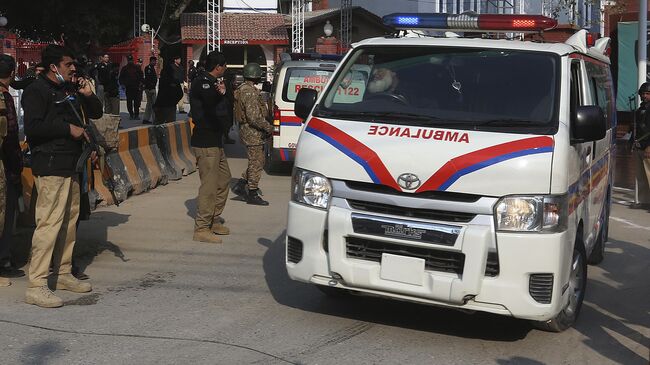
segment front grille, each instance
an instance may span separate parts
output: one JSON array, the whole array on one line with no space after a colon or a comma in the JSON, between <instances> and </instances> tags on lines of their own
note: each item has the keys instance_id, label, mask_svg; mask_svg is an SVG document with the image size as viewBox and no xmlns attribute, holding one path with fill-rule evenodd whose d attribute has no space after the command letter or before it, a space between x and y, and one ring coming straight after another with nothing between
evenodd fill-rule
<instances>
[{"instance_id":1,"label":"front grille","mask_svg":"<svg viewBox=\"0 0 650 365\"><path fill-rule=\"evenodd\" d=\"M529 281L529 292L532 297L538 302L544 304L549 304L551 303L553 287L553 274L531 274Z\"/></svg>"},{"instance_id":2,"label":"front grille","mask_svg":"<svg viewBox=\"0 0 650 365\"><path fill-rule=\"evenodd\" d=\"M297 263L301 261L303 254L303 242L295 238L289 236L287 239L287 262Z\"/></svg>"},{"instance_id":3,"label":"front grille","mask_svg":"<svg viewBox=\"0 0 650 365\"><path fill-rule=\"evenodd\" d=\"M477 201L482 197L479 195L441 191L428 191L416 193L407 193L396 190L393 188L385 185L370 183L350 181L346 181L345 183L347 187L353 190L372 192L386 194L429 199L443 200L450 201L471 203Z\"/></svg>"},{"instance_id":4,"label":"front grille","mask_svg":"<svg viewBox=\"0 0 650 365\"><path fill-rule=\"evenodd\" d=\"M488 252L487 259L485 274L485 276L493 277L498 275L499 273L500 268L499 264L498 253L494 252Z\"/></svg>"},{"instance_id":5,"label":"front grille","mask_svg":"<svg viewBox=\"0 0 650 365\"><path fill-rule=\"evenodd\" d=\"M452 252L434 249L410 246L371 240L355 237L346 237L346 245L347 257L377 262L381 262L382 253L425 259L425 270L455 273L461 275L463 272L465 256L459 252Z\"/></svg>"},{"instance_id":6,"label":"front grille","mask_svg":"<svg viewBox=\"0 0 650 365\"><path fill-rule=\"evenodd\" d=\"M379 203L347 199L347 203L354 209L369 212L415 218L442 221L460 223L465 223L470 221L477 215L470 213L464 213L445 211L434 210L403 207Z\"/></svg>"}]
</instances>

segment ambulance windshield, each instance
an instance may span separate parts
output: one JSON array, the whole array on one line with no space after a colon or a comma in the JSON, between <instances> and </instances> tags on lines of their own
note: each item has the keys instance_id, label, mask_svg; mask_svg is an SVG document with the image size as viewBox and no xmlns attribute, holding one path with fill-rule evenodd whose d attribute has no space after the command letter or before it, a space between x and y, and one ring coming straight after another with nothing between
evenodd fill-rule
<instances>
[{"instance_id":1,"label":"ambulance windshield","mask_svg":"<svg viewBox=\"0 0 650 365\"><path fill-rule=\"evenodd\" d=\"M354 120L425 126L448 125L463 129L494 129L505 128L526 131L551 128L557 125L559 82L559 56L548 53L513 50L445 47L366 47L355 50L328 89L327 93L314 113L319 116Z\"/></svg>"}]
</instances>

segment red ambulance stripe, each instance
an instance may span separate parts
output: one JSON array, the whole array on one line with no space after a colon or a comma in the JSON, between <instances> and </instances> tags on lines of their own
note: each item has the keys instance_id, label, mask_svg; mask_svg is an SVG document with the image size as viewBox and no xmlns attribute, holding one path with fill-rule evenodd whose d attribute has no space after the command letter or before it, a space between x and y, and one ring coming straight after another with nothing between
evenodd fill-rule
<instances>
[{"instance_id":1,"label":"red ambulance stripe","mask_svg":"<svg viewBox=\"0 0 650 365\"><path fill-rule=\"evenodd\" d=\"M495 159L501 156L508 155L516 152L544 148L549 148L553 146L553 139L550 137L533 137L505 143L489 147L456 157L450 160L431 176L416 192L437 190L458 172L480 164L486 161Z\"/></svg>"},{"instance_id":2,"label":"red ambulance stripe","mask_svg":"<svg viewBox=\"0 0 650 365\"><path fill-rule=\"evenodd\" d=\"M353 154L365 162L364 168L370 168L371 172L377 177L378 183L389 186L401 192L401 190L395 180L391 175L377 154L365 145L339 129L324 121L317 118L312 118L308 124L308 128L313 129L329 137Z\"/></svg>"},{"instance_id":3,"label":"red ambulance stripe","mask_svg":"<svg viewBox=\"0 0 650 365\"><path fill-rule=\"evenodd\" d=\"M281 116L281 125L296 126L301 126L302 124L302 119L296 116Z\"/></svg>"}]
</instances>

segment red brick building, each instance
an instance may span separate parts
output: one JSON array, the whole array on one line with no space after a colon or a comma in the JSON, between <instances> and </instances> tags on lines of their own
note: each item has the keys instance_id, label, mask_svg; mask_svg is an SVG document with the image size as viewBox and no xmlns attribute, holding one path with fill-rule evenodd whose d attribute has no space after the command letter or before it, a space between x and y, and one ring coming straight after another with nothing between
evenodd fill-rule
<instances>
[{"instance_id":1,"label":"red brick building","mask_svg":"<svg viewBox=\"0 0 650 365\"><path fill-rule=\"evenodd\" d=\"M283 52L289 47L290 41L285 26L283 14L255 13L221 13L221 49L225 55L230 69L241 69L246 63L253 62L259 63L263 69L270 67L279 59L279 54ZM201 53L207 44L206 33L206 13L183 13L181 17L181 36L185 51L184 59L198 61Z\"/></svg>"},{"instance_id":2,"label":"red brick building","mask_svg":"<svg viewBox=\"0 0 650 365\"><path fill-rule=\"evenodd\" d=\"M159 41L155 38L152 48L151 37L149 36L141 36L117 44L107 48L104 53L108 54L111 62L117 63L121 65L126 63L126 57L129 55L133 56L135 61L139 58L143 59L144 65L148 64L149 57L159 55Z\"/></svg>"}]
</instances>

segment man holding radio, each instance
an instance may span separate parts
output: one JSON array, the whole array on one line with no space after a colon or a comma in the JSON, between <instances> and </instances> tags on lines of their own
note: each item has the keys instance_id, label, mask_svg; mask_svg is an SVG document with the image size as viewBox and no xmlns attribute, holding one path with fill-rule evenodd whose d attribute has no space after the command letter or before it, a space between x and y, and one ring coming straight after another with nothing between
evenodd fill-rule
<instances>
[{"instance_id":1,"label":"man holding radio","mask_svg":"<svg viewBox=\"0 0 650 365\"><path fill-rule=\"evenodd\" d=\"M74 83L76 70L73 53L60 45L47 45L42 54L42 64L46 70L23 92L22 103L25 114L25 132L32 155L32 170L38 195L36 202L36 228L33 236L29 272L29 283L25 299L26 303L48 308L63 306L62 300L53 294L48 285L49 278L53 288L81 293L92 291L91 284L78 281L71 273L72 254L76 239L76 224L80 207L80 186L75 168L82 151L82 142L89 139L84 128L88 118L99 119L102 115L102 103L92 91L90 83L81 77ZM52 265L52 276L48 273ZM77 114L86 120L81 121Z\"/></svg>"}]
</instances>

